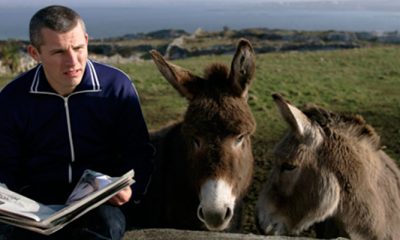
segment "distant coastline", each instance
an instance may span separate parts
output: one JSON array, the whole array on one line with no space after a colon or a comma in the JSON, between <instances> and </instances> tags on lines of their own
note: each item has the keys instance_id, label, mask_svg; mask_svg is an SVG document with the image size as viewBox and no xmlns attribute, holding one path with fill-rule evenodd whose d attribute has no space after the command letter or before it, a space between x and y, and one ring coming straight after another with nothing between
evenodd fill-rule
<instances>
[{"instance_id":1,"label":"distant coastline","mask_svg":"<svg viewBox=\"0 0 400 240\"><path fill-rule=\"evenodd\" d=\"M326 31L305 31L259 28L253 28L234 30L226 27L221 31L215 31L209 32L198 28L193 34L180 29L166 29L147 33L129 34L119 37L115 37L100 39L91 39L88 49L90 55L92 59L112 65L137 61L150 60L149 50L156 49L166 58L172 60L208 55L212 55L233 54L238 40L244 38L250 40L254 45L254 51L257 53L264 53L294 51L329 51L334 50L359 48L372 46L395 45L400 44L400 32L396 31L379 33L375 32ZM26 47L29 41L23 40L0 41L0 50L3 46L19 55L17 62L12 61L4 65L0 55L0 75L9 72L22 72L33 67L36 63L26 52Z\"/></svg>"},{"instance_id":2,"label":"distant coastline","mask_svg":"<svg viewBox=\"0 0 400 240\"><path fill-rule=\"evenodd\" d=\"M365 9L357 10L301 8L296 6L282 7L263 6L258 8L256 6L244 8L238 5L225 8L205 6L188 9L182 6L129 7L125 8L111 7L107 8L99 7L85 8L75 8L86 21L88 32L91 38L98 39L122 36L128 34L144 33L164 29L182 29L188 32L194 32L198 27L208 31L219 31L226 27L233 29L239 29L255 27L263 27L273 29L300 30L313 31L329 30L361 32L362 31L374 32L400 31L400 11L377 10ZM28 27L29 19L38 8L27 7L25 8L0 8L0 40L15 39L28 40Z\"/></svg>"}]
</instances>

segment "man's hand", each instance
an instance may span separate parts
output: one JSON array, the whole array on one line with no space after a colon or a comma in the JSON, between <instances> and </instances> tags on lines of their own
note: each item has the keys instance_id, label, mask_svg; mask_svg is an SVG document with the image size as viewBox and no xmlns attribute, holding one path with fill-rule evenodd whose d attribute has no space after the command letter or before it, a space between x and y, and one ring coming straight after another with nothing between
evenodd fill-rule
<instances>
[{"instance_id":1,"label":"man's hand","mask_svg":"<svg viewBox=\"0 0 400 240\"><path fill-rule=\"evenodd\" d=\"M127 202L128 202L131 197L132 193L130 186L127 187L123 189L107 201L112 205L119 206L120 206Z\"/></svg>"}]
</instances>

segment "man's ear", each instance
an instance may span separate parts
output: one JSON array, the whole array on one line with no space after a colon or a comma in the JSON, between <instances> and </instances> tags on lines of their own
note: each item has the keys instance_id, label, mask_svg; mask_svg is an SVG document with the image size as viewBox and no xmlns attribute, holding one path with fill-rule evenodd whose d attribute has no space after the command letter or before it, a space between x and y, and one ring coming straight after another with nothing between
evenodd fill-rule
<instances>
[{"instance_id":1,"label":"man's ear","mask_svg":"<svg viewBox=\"0 0 400 240\"><path fill-rule=\"evenodd\" d=\"M40 57L39 50L35 47L33 45L29 44L27 48L27 51L30 56L37 62L39 63L41 62Z\"/></svg>"},{"instance_id":2,"label":"man's ear","mask_svg":"<svg viewBox=\"0 0 400 240\"><path fill-rule=\"evenodd\" d=\"M89 37L87 33L85 33L86 46L87 44L88 46Z\"/></svg>"}]
</instances>

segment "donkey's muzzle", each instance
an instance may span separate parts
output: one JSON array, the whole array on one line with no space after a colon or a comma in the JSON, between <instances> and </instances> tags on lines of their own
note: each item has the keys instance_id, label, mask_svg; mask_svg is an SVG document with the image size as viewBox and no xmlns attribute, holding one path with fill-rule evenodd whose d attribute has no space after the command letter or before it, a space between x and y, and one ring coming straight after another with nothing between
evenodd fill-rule
<instances>
[{"instance_id":1,"label":"donkey's muzzle","mask_svg":"<svg viewBox=\"0 0 400 240\"><path fill-rule=\"evenodd\" d=\"M233 216L233 211L234 210L229 207L224 208L216 210L209 210L202 208L204 207L199 206L197 213L198 218L204 223L209 230L220 231L224 230L229 224Z\"/></svg>"}]
</instances>

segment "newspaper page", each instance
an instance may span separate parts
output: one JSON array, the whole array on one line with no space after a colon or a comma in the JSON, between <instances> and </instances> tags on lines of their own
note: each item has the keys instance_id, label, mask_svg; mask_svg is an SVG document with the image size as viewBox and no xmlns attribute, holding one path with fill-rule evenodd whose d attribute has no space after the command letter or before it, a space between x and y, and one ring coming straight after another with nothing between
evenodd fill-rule
<instances>
[{"instance_id":1,"label":"newspaper page","mask_svg":"<svg viewBox=\"0 0 400 240\"><path fill-rule=\"evenodd\" d=\"M103 188L112 182L113 180L111 177L91 170L85 170L85 171L67 200L66 205L70 205L74 202L78 201L93 192ZM113 179L115 180L116 178Z\"/></svg>"},{"instance_id":2,"label":"newspaper page","mask_svg":"<svg viewBox=\"0 0 400 240\"><path fill-rule=\"evenodd\" d=\"M117 193L122 189L134 183L133 177L134 175L133 169L119 178L104 177L104 175L91 171L85 172L68 200L69 205L59 205L47 206L13 192L5 188L0 188L1 192L9 195L2 194L4 204L0 204L0 222L6 223L40 233L48 235L60 229L72 221L78 218L89 211L105 202ZM19 205L14 203L17 200L7 200L11 198L6 196L19 197L17 198ZM89 183L91 187L84 185ZM89 182L85 181L89 178Z\"/></svg>"},{"instance_id":3,"label":"newspaper page","mask_svg":"<svg viewBox=\"0 0 400 240\"><path fill-rule=\"evenodd\" d=\"M44 218L48 217L57 212L51 208L23 196L12 191L8 189L3 186L0 186L0 213L5 215L9 215L12 217L23 217L37 221L39 221Z\"/></svg>"}]
</instances>

